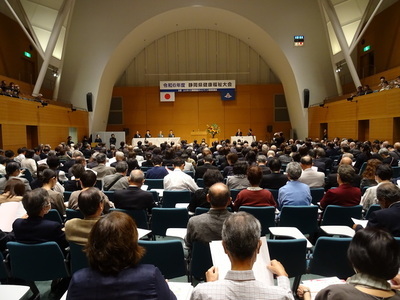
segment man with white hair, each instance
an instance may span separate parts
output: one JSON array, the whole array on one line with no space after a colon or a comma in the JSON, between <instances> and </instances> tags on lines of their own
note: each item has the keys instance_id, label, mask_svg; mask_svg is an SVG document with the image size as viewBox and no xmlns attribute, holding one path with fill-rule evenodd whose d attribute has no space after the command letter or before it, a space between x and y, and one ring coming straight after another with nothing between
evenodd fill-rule
<instances>
[{"instance_id":1,"label":"man with white hair","mask_svg":"<svg viewBox=\"0 0 400 300\"><path fill-rule=\"evenodd\" d=\"M223 299L264 299L293 299L288 275L280 262L274 260L266 267L277 276L278 286L270 286L263 282L256 280L252 268L262 243L260 239L261 231L261 226L259 221L253 216L245 212L239 212L234 214L230 214L224 221L222 229L222 245L231 262L231 270L228 271L224 279L219 279L218 267L212 266L206 273L207 282L198 284L193 291L190 299L212 299L216 300Z\"/></svg>"},{"instance_id":2,"label":"man with white hair","mask_svg":"<svg viewBox=\"0 0 400 300\"><path fill-rule=\"evenodd\" d=\"M115 162L111 163L110 166L115 168L118 162L126 160L125 159L125 154L121 151L116 151L115 154Z\"/></svg>"}]
</instances>

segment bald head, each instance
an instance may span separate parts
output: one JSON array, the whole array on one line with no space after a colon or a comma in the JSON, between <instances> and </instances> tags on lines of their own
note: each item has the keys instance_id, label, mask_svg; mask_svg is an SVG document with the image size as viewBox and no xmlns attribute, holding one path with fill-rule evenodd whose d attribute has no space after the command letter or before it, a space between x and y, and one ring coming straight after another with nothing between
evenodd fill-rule
<instances>
[{"instance_id":1,"label":"bald head","mask_svg":"<svg viewBox=\"0 0 400 300\"><path fill-rule=\"evenodd\" d=\"M231 200L229 188L224 184L222 183L214 183L209 189L207 196L207 200L209 201L212 208L226 208L230 202Z\"/></svg>"},{"instance_id":2,"label":"bald head","mask_svg":"<svg viewBox=\"0 0 400 300\"><path fill-rule=\"evenodd\" d=\"M342 157L341 162L340 160L340 165L352 165L353 162L351 158L349 157Z\"/></svg>"},{"instance_id":3,"label":"bald head","mask_svg":"<svg viewBox=\"0 0 400 300\"><path fill-rule=\"evenodd\" d=\"M129 183L132 185L138 186L140 187L144 182L144 173L140 170L132 170L129 177Z\"/></svg>"}]
</instances>

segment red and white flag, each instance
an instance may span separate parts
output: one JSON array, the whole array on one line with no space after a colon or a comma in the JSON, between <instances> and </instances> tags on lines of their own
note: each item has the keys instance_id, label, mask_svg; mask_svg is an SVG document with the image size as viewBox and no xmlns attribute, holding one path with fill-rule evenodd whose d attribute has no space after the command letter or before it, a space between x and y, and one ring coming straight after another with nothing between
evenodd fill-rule
<instances>
[{"instance_id":1,"label":"red and white flag","mask_svg":"<svg viewBox=\"0 0 400 300\"><path fill-rule=\"evenodd\" d=\"M160 92L160 102L174 102L175 100L175 92Z\"/></svg>"}]
</instances>

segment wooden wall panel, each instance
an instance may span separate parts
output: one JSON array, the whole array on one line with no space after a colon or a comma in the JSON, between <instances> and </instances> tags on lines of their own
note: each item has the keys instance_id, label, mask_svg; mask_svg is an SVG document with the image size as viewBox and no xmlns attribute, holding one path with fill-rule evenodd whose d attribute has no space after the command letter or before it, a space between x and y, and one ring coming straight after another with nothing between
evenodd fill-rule
<instances>
[{"instance_id":1,"label":"wooden wall panel","mask_svg":"<svg viewBox=\"0 0 400 300\"><path fill-rule=\"evenodd\" d=\"M343 100L326 104L324 109L318 106L309 108L308 112L309 122L309 136L312 138L320 137L319 127L321 123L328 123L328 137L332 138L336 136L357 139L359 135L358 128L358 120L369 120L369 140L387 140L391 142L395 142L393 129L394 123L393 119L400 117L400 89L392 89L392 90L376 93L359 97L355 97L353 102Z\"/></svg>"},{"instance_id":2,"label":"wooden wall panel","mask_svg":"<svg viewBox=\"0 0 400 300\"><path fill-rule=\"evenodd\" d=\"M215 123L220 126L222 132L216 136L221 139L231 138L239 127L246 134L251 127L258 139L271 139L272 133L267 133L267 126L271 125L274 131L283 131L285 136L289 136L291 127L289 122L274 122L274 94L284 94L282 85L278 84L270 85L254 85L238 86L236 90L236 100L226 101L221 100L219 92L200 92L176 93L174 103L159 102L159 87L115 87L113 93L113 97L123 97L123 114L124 125L108 125L107 130L122 130L122 128L130 128L126 139L129 143L137 129L143 135L146 129L150 130L153 136L157 135L161 129L166 135L170 129L174 130L175 134L183 139L191 140L190 132L199 130L204 132L207 124Z\"/></svg>"},{"instance_id":3,"label":"wooden wall panel","mask_svg":"<svg viewBox=\"0 0 400 300\"><path fill-rule=\"evenodd\" d=\"M77 127L78 139L81 140L85 134L88 136L88 113L85 111L78 111L72 112L69 108L57 106L50 104L44 108L37 102L3 96L0 96L0 100L2 103L2 108L0 111L0 122L2 130L2 140L3 148L16 151L17 148L27 146L28 140L26 129L26 125L33 126L37 126L38 140L39 144L50 144L53 148L60 143L66 141L70 127Z\"/></svg>"}]
</instances>

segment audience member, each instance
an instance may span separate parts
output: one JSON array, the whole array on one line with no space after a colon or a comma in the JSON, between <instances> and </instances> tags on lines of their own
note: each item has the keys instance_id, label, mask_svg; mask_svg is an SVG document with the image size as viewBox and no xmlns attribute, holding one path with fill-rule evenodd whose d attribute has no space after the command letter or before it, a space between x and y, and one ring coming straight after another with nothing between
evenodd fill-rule
<instances>
[{"instance_id":1,"label":"audience member","mask_svg":"<svg viewBox=\"0 0 400 300\"><path fill-rule=\"evenodd\" d=\"M120 161L115 165L116 173L110 175L106 175L103 179L103 190L106 191L113 191L125 189L129 186L129 184L127 176L128 164L124 161Z\"/></svg>"},{"instance_id":2,"label":"audience member","mask_svg":"<svg viewBox=\"0 0 400 300\"><path fill-rule=\"evenodd\" d=\"M219 279L218 268L213 266L206 273L207 282L198 284L192 292L191 299L250 299L293 299L290 287L288 276L283 266L277 260L272 260L270 265L266 267L277 276L278 286L268 286L266 283L255 280L252 268L262 243L260 239L261 230L261 226L258 220L251 215L244 212L240 212L230 215L224 220L222 231L222 243L225 251L231 262L231 269L226 275L224 279Z\"/></svg>"},{"instance_id":3,"label":"audience member","mask_svg":"<svg viewBox=\"0 0 400 300\"><path fill-rule=\"evenodd\" d=\"M375 179L378 183L377 185L367 188L367 189L363 195L362 194L360 205L362 205L364 210L368 210L370 206L374 204L378 204L378 200L376 196L376 193L377 189L381 184L390 182L391 178L392 178L393 174L392 168L388 165L384 164L380 164L376 169L375 175Z\"/></svg>"},{"instance_id":4,"label":"audience member","mask_svg":"<svg viewBox=\"0 0 400 300\"><path fill-rule=\"evenodd\" d=\"M81 211L85 219L75 218L68 220L65 224L65 232L66 238L69 242L73 242L82 245L86 245L91 230L94 225L100 218L103 211L103 205L104 207L103 199L98 189L91 187L80 193L78 199L78 204Z\"/></svg>"},{"instance_id":5,"label":"audience member","mask_svg":"<svg viewBox=\"0 0 400 300\"><path fill-rule=\"evenodd\" d=\"M337 179L339 186L334 189L329 189L321 200L320 202L320 206L323 210L329 205L352 206L359 205L361 198L361 193L360 189L351 185L352 180L355 176L355 171L353 167L349 165L340 165L338 170Z\"/></svg>"},{"instance_id":6,"label":"audience member","mask_svg":"<svg viewBox=\"0 0 400 300\"><path fill-rule=\"evenodd\" d=\"M110 175L115 173L116 172L115 168L106 166L106 162L107 158L105 154L104 153L100 153L96 156L96 160L98 164L97 166L92 168L93 170L97 172L97 180L102 180L106 175Z\"/></svg>"},{"instance_id":7,"label":"audience member","mask_svg":"<svg viewBox=\"0 0 400 300\"><path fill-rule=\"evenodd\" d=\"M144 191L141 188L145 180L144 177L144 173L140 170L134 170L130 173L129 180L129 185L127 189L119 190L114 191L114 204L116 208L131 210L140 210L147 209L150 214L152 209L155 205L154 200L152 195L150 192Z\"/></svg>"},{"instance_id":8,"label":"audience member","mask_svg":"<svg viewBox=\"0 0 400 300\"><path fill-rule=\"evenodd\" d=\"M247 178L247 172L248 166L247 162L243 161L238 161L234 164L233 169L233 176L228 176L227 179L227 185L230 190L233 189L244 189L250 186L250 184Z\"/></svg>"},{"instance_id":9,"label":"audience member","mask_svg":"<svg viewBox=\"0 0 400 300\"><path fill-rule=\"evenodd\" d=\"M287 165L286 169L287 175L288 180L286 184L279 189L278 196L278 204L280 210L284 205L299 206L306 205L310 205L312 199L309 186L303 183L298 181L302 173L302 169L299 163L295 162L292 162Z\"/></svg>"},{"instance_id":10,"label":"audience member","mask_svg":"<svg viewBox=\"0 0 400 300\"><path fill-rule=\"evenodd\" d=\"M196 183L192 177L183 172L184 165L184 161L180 158L176 158L173 163L174 170L164 177L163 183L164 185L164 190L190 190L192 193L199 189Z\"/></svg>"},{"instance_id":11,"label":"audience member","mask_svg":"<svg viewBox=\"0 0 400 300\"><path fill-rule=\"evenodd\" d=\"M42 218L47 214L51 207L51 205L47 191L43 189L39 188L28 192L23 196L22 201L23 205L29 217L25 219L17 219L13 224L13 230L16 241L23 243L40 243L50 241L55 241L59 245L61 250L63 250L68 246L62 226L60 223Z\"/></svg>"},{"instance_id":12,"label":"audience member","mask_svg":"<svg viewBox=\"0 0 400 300\"><path fill-rule=\"evenodd\" d=\"M145 252L143 248L138 245L138 233L135 223L131 217L124 213L118 212L112 212L97 221L90 232L88 242L86 246L86 252L90 267L82 269L74 273L68 289L67 300L89 298L95 296L96 299L111 299L116 296L122 299L155 299L159 298L166 299L176 299L175 295L170 291L167 283L158 268L152 265L139 263Z\"/></svg>"},{"instance_id":13,"label":"audience member","mask_svg":"<svg viewBox=\"0 0 400 300\"><path fill-rule=\"evenodd\" d=\"M203 176L207 170L212 169L218 170L218 168L217 167L213 165L213 156L211 155L206 155L204 158L204 164L200 166L195 169L195 178L193 179L197 180L199 178L203 178Z\"/></svg>"},{"instance_id":14,"label":"audience member","mask_svg":"<svg viewBox=\"0 0 400 300\"><path fill-rule=\"evenodd\" d=\"M72 209L79 210L78 198L80 193L84 190L85 190L91 187L94 187L97 178L95 173L94 173L90 170L86 170L82 175L80 179L81 187L82 185L82 190L79 190L72 192L68 201L68 208ZM114 208L114 205L103 192L100 191L101 197L102 195L102 200L104 204L104 208L103 213L108 213L110 208Z\"/></svg>"},{"instance_id":15,"label":"audience member","mask_svg":"<svg viewBox=\"0 0 400 300\"><path fill-rule=\"evenodd\" d=\"M227 208L231 201L230 193L228 187L222 183L216 183L208 189L207 200L210 204L211 207L209 211L200 215L191 217L189 220L187 227L187 233L185 239L186 246L190 248L195 241L207 243L214 240L221 240L221 235L222 225L224 221L230 214ZM210 172L209 169L206 173Z\"/></svg>"},{"instance_id":16,"label":"audience member","mask_svg":"<svg viewBox=\"0 0 400 300\"><path fill-rule=\"evenodd\" d=\"M74 164L71 168L71 171L74 178L69 180L66 182L64 184L65 191L74 191L81 190L80 179L82 175L85 171L85 167L81 164L77 163L78 164Z\"/></svg>"},{"instance_id":17,"label":"audience member","mask_svg":"<svg viewBox=\"0 0 400 300\"><path fill-rule=\"evenodd\" d=\"M365 169L361 176L362 176L360 187L362 189L365 187L373 186L377 185L375 178L376 167L383 163L378 159L371 159L367 161L367 164Z\"/></svg>"},{"instance_id":18,"label":"audience member","mask_svg":"<svg viewBox=\"0 0 400 300\"><path fill-rule=\"evenodd\" d=\"M49 169L45 169L42 173L42 184L43 182L42 188L48 192L49 200L51 204L51 208L57 210L61 217L65 215L65 207L64 202L63 195L58 192L54 191L53 189L57 182L56 173L52 170L48 168Z\"/></svg>"},{"instance_id":19,"label":"audience member","mask_svg":"<svg viewBox=\"0 0 400 300\"><path fill-rule=\"evenodd\" d=\"M261 154L257 156L257 165L261 168L263 176L264 175L271 174L271 170L267 165L267 157L265 155Z\"/></svg>"},{"instance_id":20,"label":"audience member","mask_svg":"<svg viewBox=\"0 0 400 300\"><path fill-rule=\"evenodd\" d=\"M207 195L209 191L209 188L214 184L218 182L223 182L223 178L222 175L219 170L208 169L205 173L203 177L204 188L201 188L195 191L188 206L188 211L194 213L197 207L210 208L210 203L207 198Z\"/></svg>"},{"instance_id":21,"label":"audience member","mask_svg":"<svg viewBox=\"0 0 400 300\"><path fill-rule=\"evenodd\" d=\"M163 161L161 157L157 155L158 156L154 156L152 161L154 166L153 168L149 169L146 173L146 178L149 179L163 179L169 173L167 169L165 169L167 168L162 166Z\"/></svg>"},{"instance_id":22,"label":"audience member","mask_svg":"<svg viewBox=\"0 0 400 300\"><path fill-rule=\"evenodd\" d=\"M323 187L325 183L325 174L321 172L316 171L312 169L313 164L312 162L312 158L308 155L301 157L301 163L302 173L298 181L306 184L311 188Z\"/></svg>"},{"instance_id":23,"label":"audience member","mask_svg":"<svg viewBox=\"0 0 400 300\"><path fill-rule=\"evenodd\" d=\"M6 166L6 173L5 177L0 178L0 193L3 193L7 183L10 179L15 178L16 178L22 181L25 185L25 190L30 192L31 188L29 182L26 178L21 177L20 164L16 162L8 162Z\"/></svg>"},{"instance_id":24,"label":"audience member","mask_svg":"<svg viewBox=\"0 0 400 300\"><path fill-rule=\"evenodd\" d=\"M262 173L261 169L257 166L253 166L248 169L247 173L247 177L249 181L251 186L246 188L239 192L233 204L234 211L239 211L240 206L253 206L257 207L262 206L277 206L273 196L269 190L263 189L259 186L262 178Z\"/></svg>"},{"instance_id":25,"label":"audience member","mask_svg":"<svg viewBox=\"0 0 400 300\"><path fill-rule=\"evenodd\" d=\"M279 159L277 158L272 158L269 162L269 166L271 170L272 174L263 175L260 185L261 188L276 189L278 189L285 185L288 181L287 176L281 173L281 163Z\"/></svg>"}]
</instances>

